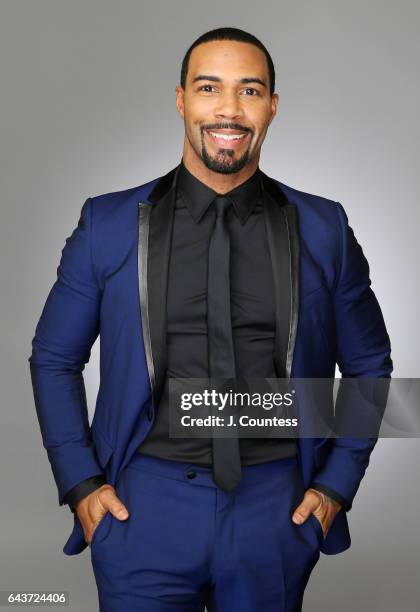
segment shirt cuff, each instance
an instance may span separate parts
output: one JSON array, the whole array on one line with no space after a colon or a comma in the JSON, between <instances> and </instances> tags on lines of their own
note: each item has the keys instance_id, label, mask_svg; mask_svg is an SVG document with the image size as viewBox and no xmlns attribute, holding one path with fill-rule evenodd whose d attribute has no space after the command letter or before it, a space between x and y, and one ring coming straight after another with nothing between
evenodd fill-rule
<instances>
[{"instance_id":1,"label":"shirt cuff","mask_svg":"<svg viewBox=\"0 0 420 612\"><path fill-rule=\"evenodd\" d=\"M84 480L79 483L68 492L63 499L64 503L69 504L70 509L74 514L76 504L82 499L107 482L105 475L97 475Z\"/></svg>"},{"instance_id":2,"label":"shirt cuff","mask_svg":"<svg viewBox=\"0 0 420 612\"><path fill-rule=\"evenodd\" d=\"M334 490L320 483L312 482L309 487L315 489L323 493L331 498L341 504L343 510L346 511L351 507L350 503L344 498Z\"/></svg>"}]
</instances>

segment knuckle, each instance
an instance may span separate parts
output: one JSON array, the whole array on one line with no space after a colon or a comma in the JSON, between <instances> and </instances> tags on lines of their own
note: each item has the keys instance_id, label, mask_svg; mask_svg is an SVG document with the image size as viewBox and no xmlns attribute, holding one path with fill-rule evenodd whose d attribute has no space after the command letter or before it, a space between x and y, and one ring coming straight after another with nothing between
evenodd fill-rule
<instances>
[{"instance_id":1,"label":"knuckle","mask_svg":"<svg viewBox=\"0 0 420 612\"><path fill-rule=\"evenodd\" d=\"M106 485L102 485L97 491L97 493L100 498L107 497L109 496L109 493L114 493L115 491L113 486L109 484L104 484Z\"/></svg>"}]
</instances>

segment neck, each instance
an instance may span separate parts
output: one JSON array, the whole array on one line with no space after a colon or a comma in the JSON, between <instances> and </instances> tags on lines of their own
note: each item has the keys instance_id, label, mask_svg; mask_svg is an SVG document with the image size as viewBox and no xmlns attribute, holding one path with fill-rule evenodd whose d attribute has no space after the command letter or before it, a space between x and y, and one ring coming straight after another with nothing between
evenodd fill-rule
<instances>
[{"instance_id":1,"label":"neck","mask_svg":"<svg viewBox=\"0 0 420 612\"><path fill-rule=\"evenodd\" d=\"M218 193L223 194L230 191L247 180L258 169L259 156L255 159L251 160L242 170L232 174L225 174L216 172L208 169L202 161L196 154L189 151L184 148L182 159L185 166L189 172L206 185Z\"/></svg>"}]
</instances>

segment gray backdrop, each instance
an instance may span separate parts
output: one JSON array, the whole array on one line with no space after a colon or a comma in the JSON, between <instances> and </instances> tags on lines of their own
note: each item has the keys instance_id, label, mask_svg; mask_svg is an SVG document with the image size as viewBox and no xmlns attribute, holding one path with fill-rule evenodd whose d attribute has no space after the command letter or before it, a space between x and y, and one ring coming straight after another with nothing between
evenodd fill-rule
<instances>
[{"instance_id":1,"label":"gray backdrop","mask_svg":"<svg viewBox=\"0 0 420 612\"><path fill-rule=\"evenodd\" d=\"M95 611L97 594L88 551L71 558L61 552L72 526L72 513L57 504L57 494L36 419L27 360L36 323L54 279L65 239L73 231L86 197L139 185L167 172L181 160L183 127L174 103L182 57L191 42L207 29L229 25L251 31L267 45L276 67L279 108L264 145L260 165L264 172L296 188L341 201L370 263L372 280L391 337L396 377L417 377L419 332L418 237L418 110L419 4L414 2L274 1L124 1L2 0L0 18L1 108L1 271L2 275L1 356L2 394L0 460L1 477L0 556L0 589L69 589L74 612ZM420 558L418 440L380 440L349 516L353 547L338 556L321 556L307 588L304 611L340 610L414 611L420 596L418 565ZM98 347L96 343L85 376L90 408L92 412L98 386Z\"/></svg>"}]
</instances>

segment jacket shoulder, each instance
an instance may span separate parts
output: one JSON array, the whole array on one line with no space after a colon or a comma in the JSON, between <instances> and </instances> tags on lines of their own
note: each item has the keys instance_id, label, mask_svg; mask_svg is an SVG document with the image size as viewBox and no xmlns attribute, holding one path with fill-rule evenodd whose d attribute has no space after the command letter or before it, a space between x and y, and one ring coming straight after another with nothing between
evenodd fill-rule
<instances>
[{"instance_id":1,"label":"jacket shoulder","mask_svg":"<svg viewBox=\"0 0 420 612\"><path fill-rule=\"evenodd\" d=\"M280 181L273 179L284 193L290 203L296 204L298 208L303 210L307 209L311 209L315 212L323 213L323 212L335 215L338 201L327 197L307 192L288 185Z\"/></svg>"},{"instance_id":2,"label":"jacket shoulder","mask_svg":"<svg viewBox=\"0 0 420 612\"><path fill-rule=\"evenodd\" d=\"M319 238L326 239L334 249L341 231L340 216L340 208L343 208L339 202L330 198L297 189L279 181L275 181L287 199L289 203L295 205L300 226L304 236L310 230Z\"/></svg>"},{"instance_id":3,"label":"jacket shoulder","mask_svg":"<svg viewBox=\"0 0 420 612\"><path fill-rule=\"evenodd\" d=\"M97 214L106 214L117 209L129 204L134 199L147 199L149 195L160 178L159 177L140 185L123 189L91 196L92 205Z\"/></svg>"},{"instance_id":4,"label":"jacket shoulder","mask_svg":"<svg viewBox=\"0 0 420 612\"><path fill-rule=\"evenodd\" d=\"M340 263L343 236L340 221L340 203L330 198L307 192L294 188L279 181L275 181L290 204L295 205L298 221L300 236L308 254L321 266L328 280L328 285L333 286Z\"/></svg>"}]
</instances>

